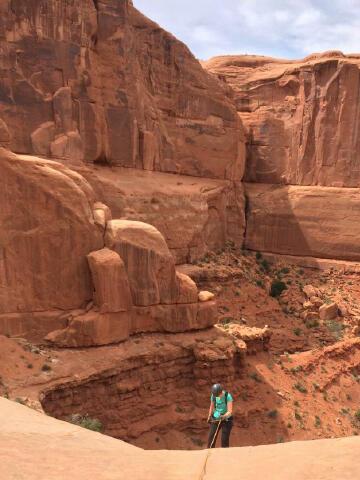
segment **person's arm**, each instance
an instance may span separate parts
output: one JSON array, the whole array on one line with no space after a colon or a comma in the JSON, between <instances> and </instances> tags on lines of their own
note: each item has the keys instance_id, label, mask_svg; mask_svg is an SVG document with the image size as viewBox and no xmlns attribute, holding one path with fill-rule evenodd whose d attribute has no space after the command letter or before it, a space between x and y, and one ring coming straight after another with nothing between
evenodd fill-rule
<instances>
[{"instance_id":1,"label":"person's arm","mask_svg":"<svg viewBox=\"0 0 360 480\"><path fill-rule=\"evenodd\" d=\"M207 421L209 422L211 418L212 414L214 410L214 402L212 401L211 400L210 405L209 412Z\"/></svg>"},{"instance_id":2,"label":"person's arm","mask_svg":"<svg viewBox=\"0 0 360 480\"><path fill-rule=\"evenodd\" d=\"M230 400L227 404L227 412L220 418L225 419L231 416L233 411L233 402L231 401Z\"/></svg>"}]
</instances>

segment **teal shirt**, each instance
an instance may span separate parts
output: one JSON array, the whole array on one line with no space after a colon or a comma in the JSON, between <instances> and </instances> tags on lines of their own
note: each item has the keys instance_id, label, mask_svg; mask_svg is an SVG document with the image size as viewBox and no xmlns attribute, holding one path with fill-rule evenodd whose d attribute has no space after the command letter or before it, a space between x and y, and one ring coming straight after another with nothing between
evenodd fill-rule
<instances>
[{"instance_id":1,"label":"teal shirt","mask_svg":"<svg viewBox=\"0 0 360 480\"><path fill-rule=\"evenodd\" d=\"M215 397L215 410L213 414L214 418L219 418L227 412L227 406L225 400L225 391L223 391L224 395L220 398L219 397ZM228 403L233 401L233 399L230 393L228 391L227 396L227 401ZM214 402L214 397L215 396L211 395L211 402Z\"/></svg>"}]
</instances>

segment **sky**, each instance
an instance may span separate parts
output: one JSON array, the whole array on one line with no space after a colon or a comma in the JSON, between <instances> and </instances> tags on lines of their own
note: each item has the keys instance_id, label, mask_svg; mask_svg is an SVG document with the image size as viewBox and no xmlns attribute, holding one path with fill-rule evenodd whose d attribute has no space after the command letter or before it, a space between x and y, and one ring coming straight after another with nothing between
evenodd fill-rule
<instances>
[{"instance_id":1,"label":"sky","mask_svg":"<svg viewBox=\"0 0 360 480\"><path fill-rule=\"evenodd\" d=\"M134 6L186 44L197 58L204 60L216 55L237 54L253 54L292 59L302 58L310 53L321 52L328 50L340 50L346 53L360 52L360 0L133 0Z\"/></svg>"}]
</instances>

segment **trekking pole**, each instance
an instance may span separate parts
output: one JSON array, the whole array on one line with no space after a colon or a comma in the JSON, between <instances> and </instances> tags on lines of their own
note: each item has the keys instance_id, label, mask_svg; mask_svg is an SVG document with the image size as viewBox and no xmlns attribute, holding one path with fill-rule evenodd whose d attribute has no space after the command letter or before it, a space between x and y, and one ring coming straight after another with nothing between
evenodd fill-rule
<instances>
[{"instance_id":1,"label":"trekking pole","mask_svg":"<svg viewBox=\"0 0 360 480\"><path fill-rule=\"evenodd\" d=\"M219 430L220 424L221 426L222 419L220 419L218 423L218 425L216 431L214 435L211 443L210 448L211 449L217 436Z\"/></svg>"}]
</instances>

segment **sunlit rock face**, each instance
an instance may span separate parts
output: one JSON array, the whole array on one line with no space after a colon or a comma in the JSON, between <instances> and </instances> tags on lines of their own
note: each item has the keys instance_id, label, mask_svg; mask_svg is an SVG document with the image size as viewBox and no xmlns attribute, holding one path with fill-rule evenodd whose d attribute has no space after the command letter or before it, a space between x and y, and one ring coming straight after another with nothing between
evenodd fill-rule
<instances>
[{"instance_id":1,"label":"sunlit rock face","mask_svg":"<svg viewBox=\"0 0 360 480\"><path fill-rule=\"evenodd\" d=\"M0 7L2 20L0 28L0 114L8 126L12 137L11 147L13 151L48 156L67 160L73 164L99 162L111 165L216 178L242 179L245 157L242 126L232 102L218 81L204 71L187 47L136 10L128 0L69 0L31 0L27 1L5 0Z\"/></svg>"}]
</instances>

